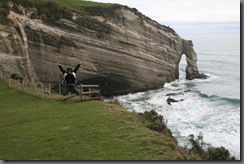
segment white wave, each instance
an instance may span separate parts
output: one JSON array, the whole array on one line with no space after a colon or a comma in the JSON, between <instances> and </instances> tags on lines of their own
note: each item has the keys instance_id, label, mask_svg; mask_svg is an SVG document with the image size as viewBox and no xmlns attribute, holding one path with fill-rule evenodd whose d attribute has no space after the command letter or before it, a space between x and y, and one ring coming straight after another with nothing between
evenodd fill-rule
<instances>
[{"instance_id":1,"label":"white wave","mask_svg":"<svg viewBox=\"0 0 244 164\"><path fill-rule=\"evenodd\" d=\"M170 83L166 83L162 89L154 90L121 96L115 97L115 100L119 102L124 107L130 111L138 112L142 112L154 109L160 114L164 116L165 120L167 120L167 125L171 130L173 135L181 146L185 146L189 143L188 136L193 133L196 137L200 132L204 135L203 141L208 145L216 147L222 146L228 149L232 155L240 159L240 107L234 106L227 102L223 102L217 99L211 99L207 98L213 96L218 96L223 97L227 93L222 91L223 85L221 86L222 88L218 88L218 84L222 82L225 77L221 77L213 74L205 73L210 78L205 79L186 80L183 68L180 72L180 78ZM178 93L170 97L179 100L184 99L182 101L168 105L166 101L168 97L166 95L170 93ZM205 98L200 96L204 94L208 96ZM189 92L183 92L187 90L192 90Z\"/></svg>"},{"instance_id":2,"label":"white wave","mask_svg":"<svg viewBox=\"0 0 244 164\"><path fill-rule=\"evenodd\" d=\"M172 83L165 83L164 88L172 90L178 90L179 88L175 86L173 86L174 82L170 82Z\"/></svg>"},{"instance_id":3,"label":"white wave","mask_svg":"<svg viewBox=\"0 0 244 164\"><path fill-rule=\"evenodd\" d=\"M123 106L131 111L142 112L154 109L160 114L164 116L165 120L167 120L167 125L171 130L173 134L178 141L179 145L183 146L187 145L188 141L188 136L193 133L196 137L201 131L204 136L204 142L211 145L215 147L223 146L229 150L231 154L235 155L239 160L240 156L240 110L234 108L233 106L226 104L219 106L218 102L212 101L205 99L201 98L196 92L188 92L172 96L173 99L179 100L183 99L185 100L176 103L172 103L172 105L168 105L166 102L167 98L166 94L173 92L177 93L181 91L183 87L182 86L174 87L174 83L167 83L163 89L126 95L117 97L118 100L121 104Z\"/></svg>"}]
</instances>

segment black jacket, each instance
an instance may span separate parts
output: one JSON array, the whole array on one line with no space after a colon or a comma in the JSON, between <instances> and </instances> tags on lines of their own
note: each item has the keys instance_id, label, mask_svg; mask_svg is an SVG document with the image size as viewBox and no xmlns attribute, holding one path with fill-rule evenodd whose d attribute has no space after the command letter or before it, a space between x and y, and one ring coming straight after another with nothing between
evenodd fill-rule
<instances>
[{"instance_id":1,"label":"black jacket","mask_svg":"<svg viewBox=\"0 0 244 164\"><path fill-rule=\"evenodd\" d=\"M61 65L58 66L60 70L63 74L64 76L64 81L63 79L62 83L67 84L76 84L76 73L78 70L80 66L80 64L78 64L72 72L71 74L68 74L67 71L65 71Z\"/></svg>"}]
</instances>

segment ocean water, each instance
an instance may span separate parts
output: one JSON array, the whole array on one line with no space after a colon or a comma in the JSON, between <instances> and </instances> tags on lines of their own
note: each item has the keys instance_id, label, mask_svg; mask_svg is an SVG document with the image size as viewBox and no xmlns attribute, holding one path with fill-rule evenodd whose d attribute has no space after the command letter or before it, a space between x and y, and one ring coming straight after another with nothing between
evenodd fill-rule
<instances>
[{"instance_id":1,"label":"ocean water","mask_svg":"<svg viewBox=\"0 0 244 164\"><path fill-rule=\"evenodd\" d=\"M164 88L161 89L115 97L121 104L125 108L130 111L141 112L147 111L153 109L164 116L164 120L167 121L167 125L171 130L179 145L184 146L189 146L188 135L193 134L197 136L202 133L204 142L206 147L210 146L217 147L223 146L230 151L231 155L233 155L238 159L240 159L240 33L226 33L224 34L196 34L182 36L184 39L193 40L195 50L198 57L198 68L200 72L210 76L210 78L203 80L186 80L185 75L186 59L183 55L180 65L180 78L173 82L165 84ZM168 93L180 93L170 97L178 100L184 99L182 101L168 105L166 101ZM191 90L188 92L183 92L187 90Z\"/></svg>"}]
</instances>

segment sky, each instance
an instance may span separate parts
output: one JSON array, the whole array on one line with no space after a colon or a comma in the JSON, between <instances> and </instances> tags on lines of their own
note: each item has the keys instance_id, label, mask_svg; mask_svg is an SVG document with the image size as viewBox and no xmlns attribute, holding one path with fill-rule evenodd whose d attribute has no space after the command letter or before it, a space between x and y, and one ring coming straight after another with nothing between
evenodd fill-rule
<instances>
[{"instance_id":1,"label":"sky","mask_svg":"<svg viewBox=\"0 0 244 164\"><path fill-rule=\"evenodd\" d=\"M92 0L92 1L108 3L116 3L129 6L138 10L143 14L147 16L161 24L172 27L176 32L180 34L195 33L209 33L232 32L240 32L240 0Z\"/></svg>"}]
</instances>

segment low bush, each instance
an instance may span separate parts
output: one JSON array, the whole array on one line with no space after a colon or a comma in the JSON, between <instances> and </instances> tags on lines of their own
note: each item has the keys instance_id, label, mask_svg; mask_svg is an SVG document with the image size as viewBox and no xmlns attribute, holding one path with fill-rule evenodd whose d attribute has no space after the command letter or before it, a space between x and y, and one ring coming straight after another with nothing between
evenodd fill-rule
<instances>
[{"instance_id":1,"label":"low bush","mask_svg":"<svg viewBox=\"0 0 244 164\"><path fill-rule=\"evenodd\" d=\"M158 115L158 113L154 110L150 110L152 111L147 111L141 114L142 115L144 124L146 124L146 126L152 130L154 130L158 132L167 132L167 128L165 124L164 125L163 117L162 115Z\"/></svg>"},{"instance_id":2,"label":"low bush","mask_svg":"<svg viewBox=\"0 0 244 164\"><path fill-rule=\"evenodd\" d=\"M24 77L19 73L14 73L12 74L11 74L10 78L16 80L20 81L21 83L23 81Z\"/></svg>"},{"instance_id":3,"label":"low bush","mask_svg":"<svg viewBox=\"0 0 244 164\"><path fill-rule=\"evenodd\" d=\"M229 151L225 148L223 147L219 147L215 148L212 147L208 148L207 153L207 159L210 160L235 160L235 157L231 156L230 155Z\"/></svg>"},{"instance_id":4,"label":"low bush","mask_svg":"<svg viewBox=\"0 0 244 164\"><path fill-rule=\"evenodd\" d=\"M209 147L206 152L203 148L203 144L204 146L203 140L202 142L203 136L201 135L197 136L197 138L196 140L193 134L189 135L189 141L191 142L192 146L190 149L190 152L194 154L194 153L199 155L205 160L236 160L234 156L231 156L229 152L226 148L222 147L216 147L218 148L213 147Z\"/></svg>"},{"instance_id":5,"label":"low bush","mask_svg":"<svg viewBox=\"0 0 244 164\"><path fill-rule=\"evenodd\" d=\"M0 4L0 24L4 25L8 23L9 21L7 18L8 12L9 14L9 9L8 9L6 1L1 1Z\"/></svg>"}]
</instances>

